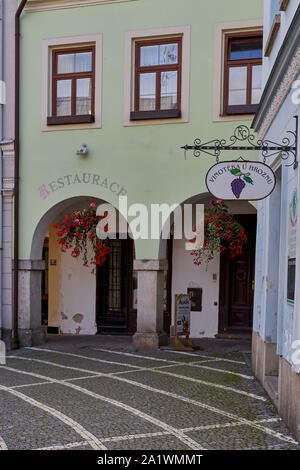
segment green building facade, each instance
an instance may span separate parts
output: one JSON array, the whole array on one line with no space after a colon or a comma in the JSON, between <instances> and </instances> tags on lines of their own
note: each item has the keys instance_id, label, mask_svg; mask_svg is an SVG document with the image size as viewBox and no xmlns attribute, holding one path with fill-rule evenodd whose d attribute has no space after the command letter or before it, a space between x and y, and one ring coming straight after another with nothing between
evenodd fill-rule
<instances>
[{"instance_id":1,"label":"green building facade","mask_svg":"<svg viewBox=\"0 0 300 470\"><path fill-rule=\"evenodd\" d=\"M196 136L207 142L215 138L228 138L238 123L250 125L260 89L259 64L252 75L252 94L241 83L246 68L232 69L226 81L226 62L251 41L258 41L262 31L262 1L256 0L249 2L234 0L186 0L85 0L29 0L21 16L20 56L20 204L19 227L19 333L21 344L35 344L42 341L41 313L50 333L90 334L116 331L133 334L136 347L155 347L166 342L174 311L174 296L191 288L202 288L202 310L191 314L191 336L212 336L231 327L249 330L250 323L227 312L228 318L220 324L220 297L223 293L220 257L216 255L208 269L195 267L181 240L165 243L160 239L138 239L133 243L120 241L112 248L116 259L110 261L109 269L95 276L77 260L59 252L53 223L69 211L86 207L92 202L108 202L118 209L120 196L127 196L128 207L140 202L150 209L151 204L207 203L210 198L205 185L206 172L215 162L214 158L203 154L196 159L191 152L184 156L181 146L194 143ZM255 225L255 206L238 200L229 207ZM8 339L13 326L10 309L4 311L3 328ZM252 280L248 273L246 289L251 290ZM87 154L78 154L84 144ZM111 301L105 286L115 297ZM108 279L110 269L114 278Z\"/></svg>"}]
</instances>

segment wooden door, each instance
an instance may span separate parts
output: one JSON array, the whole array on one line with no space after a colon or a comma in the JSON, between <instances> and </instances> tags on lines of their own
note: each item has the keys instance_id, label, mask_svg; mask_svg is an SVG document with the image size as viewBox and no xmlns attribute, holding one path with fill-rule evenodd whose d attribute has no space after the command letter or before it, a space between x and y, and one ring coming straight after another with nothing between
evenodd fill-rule
<instances>
[{"instance_id":1,"label":"wooden door","mask_svg":"<svg viewBox=\"0 0 300 470\"><path fill-rule=\"evenodd\" d=\"M238 216L237 218L245 228L248 237L248 241L242 255L236 257L231 260L224 252L221 256L220 277L219 321L219 333L230 332L250 332L252 328L254 292L255 256L256 224L256 215Z\"/></svg>"}]
</instances>

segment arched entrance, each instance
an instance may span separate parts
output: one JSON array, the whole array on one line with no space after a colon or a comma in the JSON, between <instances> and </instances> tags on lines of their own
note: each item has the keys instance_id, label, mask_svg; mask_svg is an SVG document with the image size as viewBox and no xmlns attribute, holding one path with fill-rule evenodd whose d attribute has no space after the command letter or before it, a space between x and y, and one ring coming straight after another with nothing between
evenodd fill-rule
<instances>
[{"instance_id":1,"label":"arched entrance","mask_svg":"<svg viewBox=\"0 0 300 470\"><path fill-rule=\"evenodd\" d=\"M256 236L256 208L250 203L243 201L226 202L230 210L244 227L248 237L248 244L243 254L231 260L227 253L216 253L211 261L206 265L195 266L191 254L185 247L186 239L176 239L174 224L180 220L180 214L176 219L176 214L172 213L169 220L172 244L172 255L171 259L172 273L170 281L170 290L172 325L174 325L175 295L189 293L191 297L191 337L196 338L209 337L213 338L217 335L252 334L252 322L254 287L255 248ZM195 204L203 204L206 208L213 197L208 193L202 193L189 198L180 204L182 211L182 224L186 204L191 204L193 216L192 224L195 228ZM160 243L160 255L162 259L166 254L167 241L162 239Z\"/></svg>"},{"instance_id":2,"label":"arched entrance","mask_svg":"<svg viewBox=\"0 0 300 470\"><path fill-rule=\"evenodd\" d=\"M42 343L45 333L70 334L92 334L110 332L133 334L136 329L136 309L133 302L134 293L133 276L134 242L130 237L120 236L118 223L117 228L116 239L109 240L111 251L105 264L92 273L91 266L83 266L80 258L74 259L69 252L61 253L59 247L54 223L60 221L67 213L89 207L90 203L95 202L97 206L104 201L86 196L80 196L65 200L57 204L47 211L38 223L33 236L31 248L31 259L20 261L19 272L20 285L19 336L21 345L32 345Z\"/></svg>"}]
</instances>

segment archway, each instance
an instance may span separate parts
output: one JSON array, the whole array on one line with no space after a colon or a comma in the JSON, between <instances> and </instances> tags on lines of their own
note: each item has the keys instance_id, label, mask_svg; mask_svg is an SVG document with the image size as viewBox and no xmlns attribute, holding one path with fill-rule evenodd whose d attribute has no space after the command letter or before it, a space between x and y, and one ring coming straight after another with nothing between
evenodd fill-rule
<instances>
[{"instance_id":1,"label":"archway","mask_svg":"<svg viewBox=\"0 0 300 470\"><path fill-rule=\"evenodd\" d=\"M171 300L171 308L172 325L174 324L175 294L189 293L191 298L191 337L198 338L206 337L212 338L219 334L225 335L232 334L251 334L252 328L252 322L254 283L255 244L256 236L256 208L251 203L243 201L226 202L229 209L246 229L248 233L249 244L244 254L232 262L226 254L215 253L212 260L207 265L203 264L199 266L194 265L192 253L186 250L185 244L187 240L176 238L176 231L173 224L183 224L184 216L184 205L192 204L192 224L195 228L195 204L203 204L206 208L213 197L208 193L202 193L190 197L180 204L181 212L176 216L172 212L167 223L170 227L170 238L172 242L172 256L169 265L172 269L168 296ZM160 258L166 257L167 240L161 237L160 244Z\"/></svg>"},{"instance_id":2,"label":"archway","mask_svg":"<svg viewBox=\"0 0 300 470\"><path fill-rule=\"evenodd\" d=\"M117 212L117 229L116 240L109 240L111 247L111 253L105 263L106 267L97 269L93 275L91 266L85 268L79 259L74 259L69 252L65 253L60 252L54 223L60 220L66 213L89 207L91 202L95 202L97 206L105 201L87 196L80 196L70 198L60 202L49 209L41 218L35 229L31 245L31 259L20 261L19 277L20 281L19 337L21 345L33 345L42 343L46 332L64 334L94 334L102 332L104 325L103 320L106 316L106 326L114 326L117 316L122 316L125 320L120 327L123 333L134 333L136 326L136 311L132 307L132 293L129 300L128 294L133 288L133 273L134 241L129 237L120 236L119 223L119 217L124 218ZM127 226L127 222L123 218L122 228ZM44 311L46 302L48 307L47 316ZM45 295L46 291L49 297L45 303ZM124 289L125 283L123 278L126 278L126 293ZM43 312L44 328L41 322ZM107 323L110 314L111 325ZM40 300L44 293L44 303ZM44 255L48 251L47 261ZM118 301L122 298L122 304Z\"/></svg>"}]
</instances>

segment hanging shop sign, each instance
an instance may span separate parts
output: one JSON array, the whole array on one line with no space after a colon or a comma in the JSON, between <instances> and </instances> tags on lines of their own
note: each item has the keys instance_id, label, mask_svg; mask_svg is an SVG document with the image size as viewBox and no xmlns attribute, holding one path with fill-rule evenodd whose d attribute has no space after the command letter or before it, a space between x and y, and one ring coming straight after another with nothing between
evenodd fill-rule
<instances>
[{"instance_id":1,"label":"hanging shop sign","mask_svg":"<svg viewBox=\"0 0 300 470\"><path fill-rule=\"evenodd\" d=\"M297 235L297 210L298 202L297 191L296 188L293 192L290 204L289 205L289 219L288 242L288 252L287 275L287 300L289 304L294 304L295 294L295 285L296 263L296 257Z\"/></svg>"},{"instance_id":2,"label":"hanging shop sign","mask_svg":"<svg viewBox=\"0 0 300 470\"><path fill-rule=\"evenodd\" d=\"M186 158L186 153L191 150L196 158L207 156L214 157L217 164L210 168L206 177L206 184L209 190L217 199L228 200L258 200L263 199L270 195L273 190L276 183L275 175L270 167L266 163L267 158L273 158L278 155L284 161L286 166L298 168L298 116L294 116L295 120L295 131L288 130L286 136L282 138L281 143L275 142L268 139L258 140L248 127L244 125L238 125L228 140L216 138L203 143L199 138L195 139L193 145L185 145L181 147L184 151ZM242 158L232 161L227 161L220 163L220 157L224 151L237 152L241 153L253 151L260 152L260 156L263 162L248 161Z\"/></svg>"},{"instance_id":3,"label":"hanging shop sign","mask_svg":"<svg viewBox=\"0 0 300 470\"><path fill-rule=\"evenodd\" d=\"M227 161L217 164L210 168L206 176L206 186L211 194L218 199L227 200L259 200L268 197L274 189L276 182L275 174L269 166L263 163L251 161L245 161Z\"/></svg>"},{"instance_id":4,"label":"hanging shop sign","mask_svg":"<svg viewBox=\"0 0 300 470\"><path fill-rule=\"evenodd\" d=\"M180 294L175 296L175 336L183 335L187 337L190 333L190 310L191 312L190 298L189 294Z\"/></svg>"}]
</instances>

